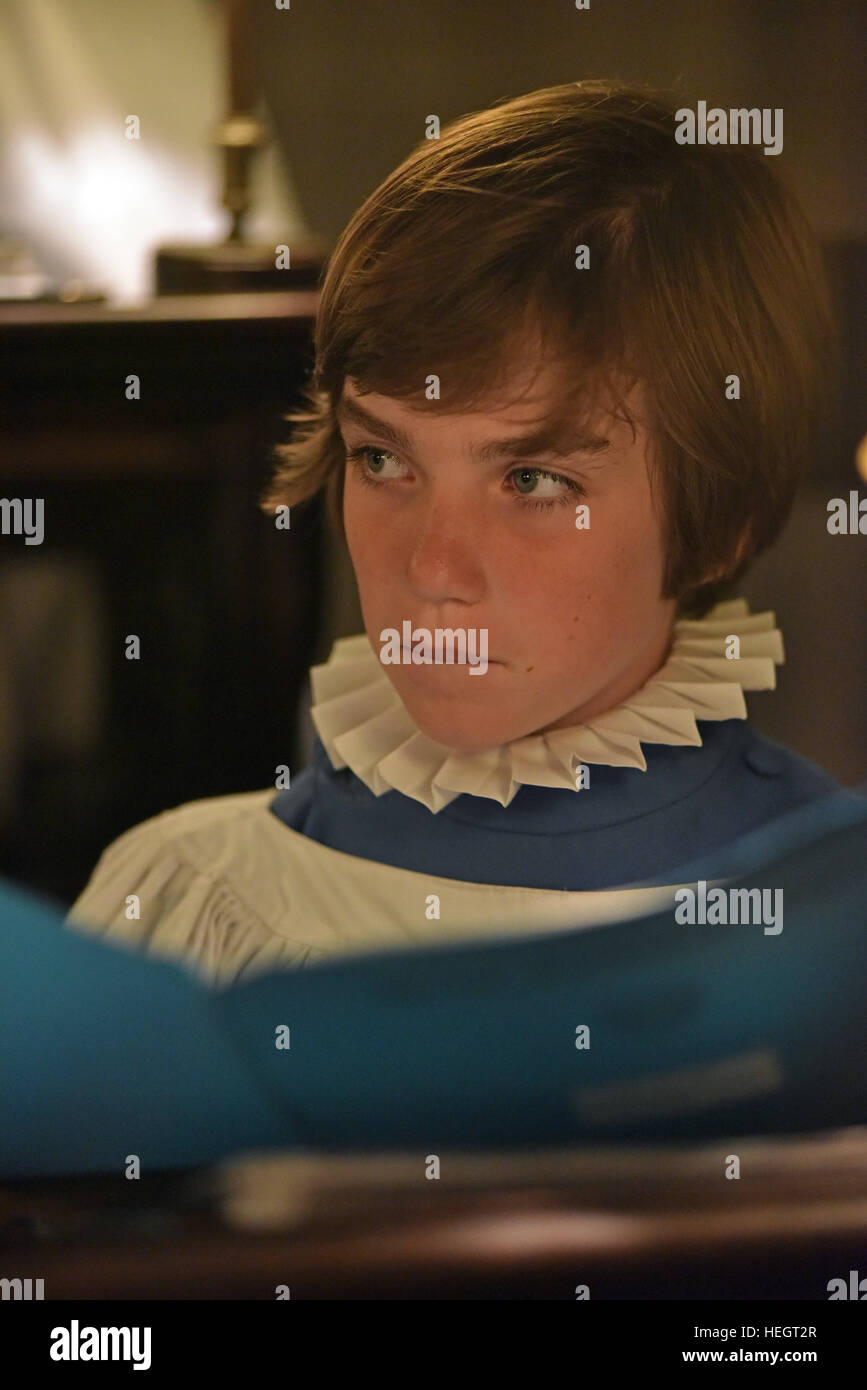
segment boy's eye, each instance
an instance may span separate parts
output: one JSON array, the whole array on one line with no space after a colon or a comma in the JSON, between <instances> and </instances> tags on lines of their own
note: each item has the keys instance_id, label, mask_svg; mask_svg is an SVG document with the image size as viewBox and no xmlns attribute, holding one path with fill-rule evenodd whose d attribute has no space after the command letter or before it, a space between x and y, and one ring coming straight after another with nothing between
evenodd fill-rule
<instances>
[{"instance_id":1,"label":"boy's eye","mask_svg":"<svg viewBox=\"0 0 867 1390\"><path fill-rule=\"evenodd\" d=\"M392 459L399 467L399 462L394 455L387 451L374 448L365 450L368 466L372 472L379 476L383 474L388 475L386 466L382 460Z\"/></svg>"},{"instance_id":2,"label":"boy's eye","mask_svg":"<svg viewBox=\"0 0 867 1390\"><path fill-rule=\"evenodd\" d=\"M576 481L562 475L537 468L525 468L513 469L508 476L510 481L514 480L516 490L510 489L510 495L520 507L544 511L563 506L572 506L576 497L586 496L585 488Z\"/></svg>"},{"instance_id":3,"label":"boy's eye","mask_svg":"<svg viewBox=\"0 0 867 1390\"><path fill-rule=\"evenodd\" d=\"M571 480L538 468L521 468L512 471L508 476L513 480L516 488L522 495L529 496L542 500L554 500L563 495L559 489L564 486L568 489L576 486Z\"/></svg>"},{"instance_id":4,"label":"boy's eye","mask_svg":"<svg viewBox=\"0 0 867 1390\"><path fill-rule=\"evenodd\" d=\"M348 459L357 468L362 479L370 480L370 476L392 478L400 474L386 471L387 466L382 460L392 460L395 465L401 466L396 456L388 451L371 446L362 446L348 452Z\"/></svg>"}]
</instances>

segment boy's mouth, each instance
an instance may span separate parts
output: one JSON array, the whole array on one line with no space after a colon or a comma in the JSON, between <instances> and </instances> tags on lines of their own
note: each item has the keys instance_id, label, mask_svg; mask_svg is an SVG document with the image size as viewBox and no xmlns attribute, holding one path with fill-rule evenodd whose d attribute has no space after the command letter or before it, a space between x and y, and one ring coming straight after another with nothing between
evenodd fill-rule
<instances>
[{"instance_id":1,"label":"boy's mouth","mask_svg":"<svg viewBox=\"0 0 867 1390\"><path fill-rule=\"evenodd\" d=\"M480 663L471 661L461 662L433 661L429 663L423 662L415 664L412 660L411 649L403 649L403 664L414 668L425 669L432 667L445 667L454 666L458 668L465 666L471 667ZM488 667L498 665L505 665L505 663L487 657L484 662Z\"/></svg>"},{"instance_id":2,"label":"boy's mouth","mask_svg":"<svg viewBox=\"0 0 867 1390\"><path fill-rule=\"evenodd\" d=\"M402 644L401 649L403 660L405 664L412 664L412 658L413 646ZM474 664L468 661L464 662L444 662L422 663L416 663L421 665L432 664L449 665ZM496 665L505 664L501 660L486 656L487 665Z\"/></svg>"}]
</instances>

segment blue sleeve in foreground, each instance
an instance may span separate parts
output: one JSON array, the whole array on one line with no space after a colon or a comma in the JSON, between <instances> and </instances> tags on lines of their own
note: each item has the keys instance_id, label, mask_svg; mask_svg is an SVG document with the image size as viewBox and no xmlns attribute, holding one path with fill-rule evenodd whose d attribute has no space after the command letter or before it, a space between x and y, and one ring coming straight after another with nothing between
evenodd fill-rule
<instances>
[{"instance_id":1,"label":"blue sleeve in foreground","mask_svg":"<svg viewBox=\"0 0 867 1390\"><path fill-rule=\"evenodd\" d=\"M240 1148L292 1143L291 1127L279 1116L213 1020L211 994L183 969L64 929L60 915L35 898L0 883L0 1176L122 1170L127 1155L138 1154L143 1168L189 1166L209 1161Z\"/></svg>"},{"instance_id":2,"label":"blue sleeve in foreground","mask_svg":"<svg viewBox=\"0 0 867 1390\"><path fill-rule=\"evenodd\" d=\"M225 990L208 990L183 969L68 931L48 907L0 885L0 1114L0 1176L122 1170L127 1154L138 1154L144 1167L184 1167L213 1162L238 1150L269 1147L438 1148L702 1138L723 1134L787 1132L867 1123L867 801L836 797L732 848L731 873L740 861L750 876L741 885L781 899L777 931L753 922L681 924L673 911L592 929L365 956L267 976ZM275 1029L289 1028L289 1047L275 1047ZM581 1027L588 1028L589 1047L575 1045Z\"/></svg>"},{"instance_id":3,"label":"blue sleeve in foreground","mask_svg":"<svg viewBox=\"0 0 867 1390\"><path fill-rule=\"evenodd\" d=\"M789 1133L867 1122L867 800L842 796L748 838L743 849L749 877L736 881L779 915L775 925L746 921L682 923L673 910L598 928L384 954L317 965L293 977L266 976L217 995L217 1006L255 1073L304 1120L304 1132L317 1147L422 1147L423 1154L444 1147L691 1140L738 1134ZM291 1026L291 1051L275 1052L272 1031L278 1021Z\"/></svg>"}]
</instances>

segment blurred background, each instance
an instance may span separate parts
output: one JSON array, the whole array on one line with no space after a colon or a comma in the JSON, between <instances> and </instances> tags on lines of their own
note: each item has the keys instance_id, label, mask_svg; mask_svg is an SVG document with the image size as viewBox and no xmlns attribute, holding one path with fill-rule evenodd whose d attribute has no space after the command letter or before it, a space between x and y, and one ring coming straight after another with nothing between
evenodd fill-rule
<instances>
[{"instance_id":1,"label":"blurred background","mask_svg":"<svg viewBox=\"0 0 867 1390\"><path fill-rule=\"evenodd\" d=\"M347 554L325 527L319 503L292 513L290 531L277 531L256 505L309 367L317 282L336 238L357 206L422 137L429 113L445 121L504 97L584 77L618 77L678 91L683 105L783 107L785 141L776 168L798 193L824 247L843 346L839 385L802 499L781 542L754 567L743 591L754 606L774 608L788 649L777 692L748 698L754 724L853 785L867 778L867 537L827 534L828 499L867 489L853 462L866 427L862 411L867 212L861 175L864 126L863 7L859 1L745 0L596 0L583 12L566 0L450 0L348 5L339 0L149 0L0 0L0 499L44 498L45 541L28 546L21 534L0 535L0 872L71 902L108 841L146 816L196 797L268 786L279 763L299 772L310 753L308 666L362 624ZM128 636L141 638L140 660L125 659Z\"/></svg>"}]
</instances>

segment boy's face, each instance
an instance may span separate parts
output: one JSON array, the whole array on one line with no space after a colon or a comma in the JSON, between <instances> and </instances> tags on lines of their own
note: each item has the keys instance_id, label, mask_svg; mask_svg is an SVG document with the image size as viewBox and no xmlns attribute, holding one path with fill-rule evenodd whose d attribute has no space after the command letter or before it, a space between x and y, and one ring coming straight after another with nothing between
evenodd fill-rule
<instances>
[{"instance_id":1,"label":"boy's face","mask_svg":"<svg viewBox=\"0 0 867 1390\"><path fill-rule=\"evenodd\" d=\"M382 629L439 628L487 630L488 670L473 675L468 664L387 664L383 667L417 726L436 742L465 751L483 750L546 729L577 724L622 702L648 679L665 660L676 604L661 597L664 562L662 528L650 491L646 434L638 388L626 400L636 428L600 409L585 428L594 438L558 438L559 454L536 444L529 453L502 446L479 458L479 447L549 428L558 378L547 368L516 376L505 398L478 412L445 413L434 400L417 409L387 395L359 394L347 378L337 415L348 453L369 445L368 454L346 464L343 523L358 585L366 632L376 654L382 653ZM362 424L354 417L360 408L381 424ZM405 437L399 445L386 427ZM477 635L473 654L484 650Z\"/></svg>"}]
</instances>

